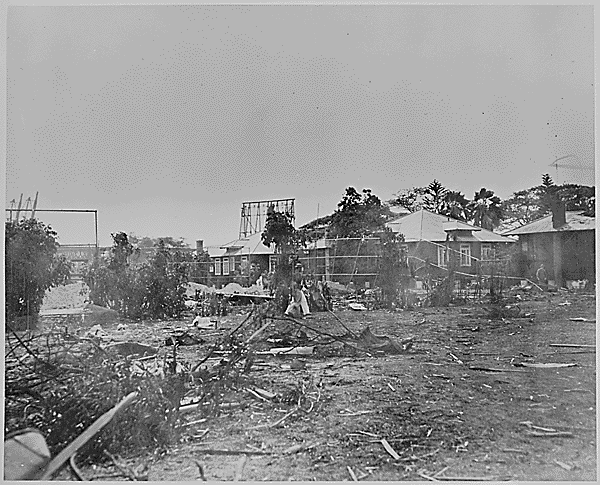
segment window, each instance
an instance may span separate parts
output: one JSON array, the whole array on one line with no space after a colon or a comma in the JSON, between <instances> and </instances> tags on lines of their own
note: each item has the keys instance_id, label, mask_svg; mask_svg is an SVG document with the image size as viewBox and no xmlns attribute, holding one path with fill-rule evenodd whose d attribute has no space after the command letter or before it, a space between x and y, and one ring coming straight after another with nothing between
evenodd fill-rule
<instances>
[{"instance_id":1,"label":"window","mask_svg":"<svg viewBox=\"0 0 600 485\"><path fill-rule=\"evenodd\" d=\"M270 256L269 257L269 272L274 271L276 266L277 258L276 256L272 255Z\"/></svg>"},{"instance_id":2,"label":"window","mask_svg":"<svg viewBox=\"0 0 600 485\"><path fill-rule=\"evenodd\" d=\"M446 267L447 265L447 253L446 248L442 246L438 246L438 266L442 267Z\"/></svg>"},{"instance_id":3,"label":"window","mask_svg":"<svg viewBox=\"0 0 600 485\"><path fill-rule=\"evenodd\" d=\"M523 252L527 252L528 250L528 242L526 241L522 241L521 244L521 248Z\"/></svg>"},{"instance_id":4,"label":"window","mask_svg":"<svg viewBox=\"0 0 600 485\"><path fill-rule=\"evenodd\" d=\"M241 256L241 272L243 275L247 275L248 273L248 257L246 256Z\"/></svg>"},{"instance_id":5,"label":"window","mask_svg":"<svg viewBox=\"0 0 600 485\"><path fill-rule=\"evenodd\" d=\"M215 275L221 275L221 267L222 263L220 258L217 258L215 261Z\"/></svg>"},{"instance_id":6,"label":"window","mask_svg":"<svg viewBox=\"0 0 600 485\"><path fill-rule=\"evenodd\" d=\"M494 250L491 244L482 244L481 247L481 260L489 261L490 260L494 259Z\"/></svg>"},{"instance_id":7,"label":"window","mask_svg":"<svg viewBox=\"0 0 600 485\"><path fill-rule=\"evenodd\" d=\"M460 247L460 265L463 266L471 266L471 248L470 244L461 244Z\"/></svg>"},{"instance_id":8,"label":"window","mask_svg":"<svg viewBox=\"0 0 600 485\"><path fill-rule=\"evenodd\" d=\"M229 275L229 258L223 258L223 275Z\"/></svg>"}]
</instances>

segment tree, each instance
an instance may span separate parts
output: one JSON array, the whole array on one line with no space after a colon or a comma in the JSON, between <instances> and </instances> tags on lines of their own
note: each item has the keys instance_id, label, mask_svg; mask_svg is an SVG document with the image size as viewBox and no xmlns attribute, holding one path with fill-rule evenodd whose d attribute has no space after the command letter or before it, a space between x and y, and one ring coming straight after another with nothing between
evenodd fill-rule
<instances>
[{"instance_id":1,"label":"tree","mask_svg":"<svg viewBox=\"0 0 600 485\"><path fill-rule=\"evenodd\" d=\"M475 193L473 201L469 205L469 209L471 213L472 220L475 225L491 231L500 224L503 217L500 198L494 195L493 191L481 188L480 191Z\"/></svg>"},{"instance_id":2,"label":"tree","mask_svg":"<svg viewBox=\"0 0 600 485\"><path fill-rule=\"evenodd\" d=\"M426 187L414 187L410 189L404 189L395 194L395 198L388 201L391 206L404 208L411 212L417 211L423 208L425 191Z\"/></svg>"},{"instance_id":3,"label":"tree","mask_svg":"<svg viewBox=\"0 0 600 485\"><path fill-rule=\"evenodd\" d=\"M340 202L338 204L338 208L333 214L330 226L330 232L332 236L344 238L357 237L363 237L374 233L380 231L385 227L386 217L388 210L382 203L380 199L369 189L363 189L361 196L353 187L348 187Z\"/></svg>"},{"instance_id":4,"label":"tree","mask_svg":"<svg viewBox=\"0 0 600 485\"><path fill-rule=\"evenodd\" d=\"M155 238L151 238L147 236L141 237L141 238L132 233L128 235L129 242L134 246L141 248L153 248L157 247L161 242L168 248L186 248L190 245L186 243L183 237L176 239L170 236L161 237Z\"/></svg>"},{"instance_id":5,"label":"tree","mask_svg":"<svg viewBox=\"0 0 600 485\"><path fill-rule=\"evenodd\" d=\"M445 215L464 222L468 221L470 218L470 212L469 207L470 201L459 191L447 191L444 197L440 214Z\"/></svg>"},{"instance_id":6,"label":"tree","mask_svg":"<svg viewBox=\"0 0 600 485\"><path fill-rule=\"evenodd\" d=\"M434 179L424 190L424 199L423 208L432 212L439 214L443 213L446 195L448 191L438 180Z\"/></svg>"},{"instance_id":7,"label":"tree","mask_svg":"<svg viewBox=\"0 0 600 485\"><path fill-rule=\"evenodd\" d=\"M68 282L72 266L64 256L57 256L58 247L57 234L52 228L35 219L31 218L18 221L10 221L5 223L5 314L7 323L19 317L35 316L39 313L45 293L49 289Z\"/></svg>"},{"instance_id":8,"label":"tree","mask_svg":"<svg viewBox=\"0 0 600 485\"><path fill-rule=\"evenodd\" d=\"M528 189L514 192L511 197L503 201L501 205L504 218L502 226L507 229L521 226L538 219L544 215L544 211L541 206L541 201L540 190L536 190L538 187Z\"/></svg>"}]
</instances>

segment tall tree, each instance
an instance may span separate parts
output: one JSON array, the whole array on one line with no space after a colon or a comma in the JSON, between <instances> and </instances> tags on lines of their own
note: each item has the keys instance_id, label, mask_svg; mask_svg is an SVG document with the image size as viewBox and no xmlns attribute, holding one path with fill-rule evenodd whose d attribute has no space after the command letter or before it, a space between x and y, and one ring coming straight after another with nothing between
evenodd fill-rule
<instances>
[{"instance_id":1,"label":"tall tree","mask_svg":"<svg viewBox=\"0 0 600 485\"><path fill-rule=\"evenodd\" d=\"M481 188L480 191L475 193L473 201L469 205L469 209L471 212L471 217L474 224L490 231L499 225L503 217L503 215L500 198L494 195L493 191Z\"/></svg>"},{"instance_id":2,"label":"tall tree","mask_svg":"<svg viewBox=\"0 0 600 485\"><path fill-rule=\"evenodd\" d=\"M342 199L338 204L338 208L333 214L330 226L330 234L335 237L363 237L384 229L388 209L382 204L381 200L368 189L363 189L361 196L354 187L348 187Z\"/></svg>"},{"instance_id":3,"label":"tall tree","mask_svg":"<svg viewBox=\"0 0 600 485\"><path fill-rule=\"evenodd\" d=\"M423 208L432 212L440 214L444 211L445 198L448 191L436 178L425 188Z\"/></svg>"},{"instance_id":4,"label":"tall tree","mask_svg":"<svg viewBox=\"0 0 600 485\"><path fill-rule=\"evenodd\" d=\"M449 216L461 221L465 222L470 219L469 200L459 191L447 191L444 197L441 214Z\"/></svg>"}]
</instances>

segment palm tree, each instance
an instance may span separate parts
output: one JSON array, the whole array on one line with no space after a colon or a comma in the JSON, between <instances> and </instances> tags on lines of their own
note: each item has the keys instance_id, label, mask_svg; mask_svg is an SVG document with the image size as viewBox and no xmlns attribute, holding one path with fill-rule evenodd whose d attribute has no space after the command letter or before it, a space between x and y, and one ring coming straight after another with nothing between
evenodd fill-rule
<instances>
[{"instance_id":1,"label":"palm tree","mask_svg":"<svg viewBox=\"0 0 600 485\"><path fill-rule=\"evenodd\" d=\"M448 191L444 196L442 214L446 215L458 220L465 222L470 219L470 212L469 207L470 201L459 191Z\"/></svg>"},{"instance_id":2,"label":"palm tree","mask_svg":"<svg viewBox=\"0 0 600 485\"><path fill-rule=\"evenodd\" d=\"M481 188L480 191L475 193L473 201L469 205L472 220L475 225L491 231L500 224L503 214L501 206L501 201L499 197L495 196L493 191Z\"/></svg>"}]
</instances>

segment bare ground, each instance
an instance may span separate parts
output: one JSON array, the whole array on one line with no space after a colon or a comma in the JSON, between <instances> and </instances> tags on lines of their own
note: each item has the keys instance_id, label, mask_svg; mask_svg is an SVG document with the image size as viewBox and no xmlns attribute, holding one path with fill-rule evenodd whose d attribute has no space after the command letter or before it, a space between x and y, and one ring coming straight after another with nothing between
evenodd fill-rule
<instances>
[{"instance_id":1,"label":"bare ground","mask_svg":"<svg viewBox=\"0 0 600 485\"><path fill-rule=\"evenodd\" d=\"M372 357L363 354L349 355L340 343L316 349L314 356L259 356L250 370L248 382L227 399L238 407L202 422L184 426L180 442L165 452L128 457L131 464L148 463L150 481L199 479L199 464L207 480L365 480L424 480L435 475L463 479L596 481L596 359L595 346L595 296L588 294L562 294L529 296L520 305L522 317L493 320L484 317L484 304L439 309L425 308L412 311L336 311L336 315L357 334L368 325L375 334L401 339L413 336L415 344L407 354ZM117 322L102 327L117 341L130 340L159 346L175 329L190 328L188 321L131 323L117 331ZM239 315L221 318L218 330L192 331L205 338L205 344L179 348L178 360L192 365L205 355L209 344L236 325L245 317L242 308ZM345 331L330 314L320 312L304 323L338 335ZM313 391L313 405L297 407L293 401L294 391L303 386ZM249 387L263 388L277 395L272 401L260 399L245 390ZM106 466L81 468L90 479L111 472ZM570 363L576 366L542 368L522 367L523 363ZM191 413L181 416L182 425L199 419ZM277 323L266 331L264 337L277 336ZM556 347L549 344L581 344L589 347ZM574 317L583 317L591 321L569 321ZM386 440L392 451L385 449L382 439Z\"/></svg>"}]
</instances>

